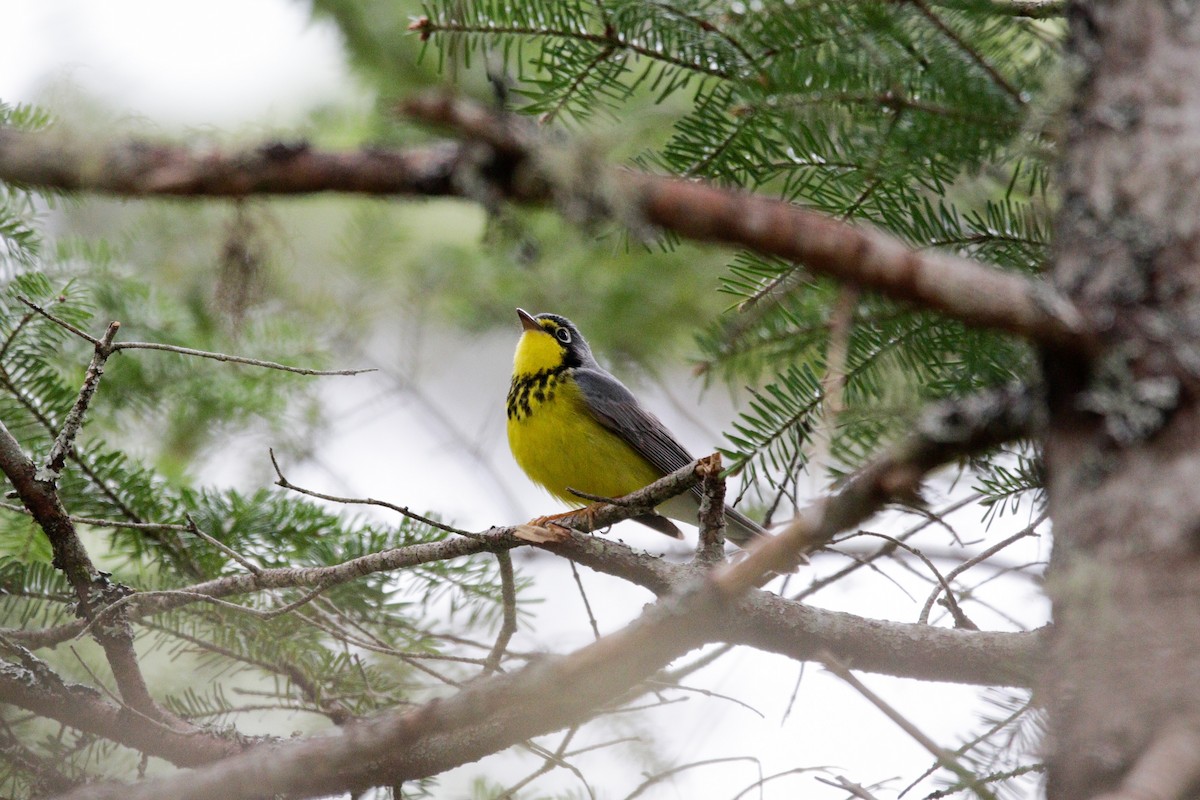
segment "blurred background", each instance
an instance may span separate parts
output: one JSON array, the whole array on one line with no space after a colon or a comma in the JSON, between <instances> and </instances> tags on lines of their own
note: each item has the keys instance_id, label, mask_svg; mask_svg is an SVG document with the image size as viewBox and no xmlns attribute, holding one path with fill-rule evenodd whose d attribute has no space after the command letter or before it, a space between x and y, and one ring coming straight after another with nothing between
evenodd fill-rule
<instances>
[{"instance_id":1,"label":"blurred background","mask_svg":"<svg viewBox=\"0 0 1200 800\"><path fill-rule=\"evenodd\" d=\"M299 378L210 363L125 354L111 364L93 422L157 469L208 486L256 490L274 482L267 449L274 448L292 481L320 492L381 499L431 512L467 530L514 523L562 509L520 474L508 453L502 408L518 331L514 307L567 315L583 329L596 352L698 455L729 444L724 434L748 400L741 377L716 375L697 339L735 300L718 289L732 253L674 243L640 243L616 231L580 231L553 213L503 210L493 215L470 203L329 197L225 202L120 200L80 196L50 199L36 211L47 249L64 271L87 272L98 320L120 319L122 339L163 341L328 369L373 368L376 372L353 377ZM164 3L153 0L7 0L0 8L0 101L44 108L56 127L96 137L140 137L222 147L304 139L327 149L420 142L431 137L390 112L396 100L420 89L450 83L486 99L491 93L483 68L448 65L405 29L423 8L405 0L354 3L245 0ZM631 739L575 760L605 797L625 797L653 772L714 758L731 759L687 769L646 791L652 797L732 797L767 774L812 767L749 792L746 797L845 797L847 792L819 782L840 775L891 798L933 760L856 693L818 667L738 649L690 677L699 691L677 702L605 722L609 739ZM618 581L570 567L543 553L523 551L513 555L527 586L516 650L565 652L593 637L581 588L601 633L621 627L652 597ZM1025 695L864 675L863 680L939 743L952 749L984 723L1027 701ZM914 622L930 589L929 578L899 564L861 570L811 597L816 605L877 618ZM1032 537L1004 554L975 592L977 621L983 628L1020 629L1043 624L1049 609L1035 582L1003 572L1043 560L1049 544ZM664 142L689 100L681 96L661 105L645 100L638 113L592 120L579 137L617 162ZM490 797L538 767L541 758L517 749L443 776L433 796ZM923 546L931 558L981 540L986 530L978 508L969 505L937 522ZM610 534L637 547L686 560L686 547L626 522ZM521 797L586 796L576 775L561 769L537 779ZM237 723L282 733L322 726L313 716L275 712ZM852 563L859 540L846 544L847 556L819 555L810 573L791 578L791 590ZM191 401L169 410L138 401L147 385L170 381ZM934 481L928 498L933 509L973 493L970 484ZM1027 526L1036 511L1030 503L986 532L992 539ZM871 529L894 534L920 521L893 515ZM801 500L826 486L830 478L820 470L801 485ZM912 796L923 796L939 785L927 777Z\"/></svg>"}]
</instances>

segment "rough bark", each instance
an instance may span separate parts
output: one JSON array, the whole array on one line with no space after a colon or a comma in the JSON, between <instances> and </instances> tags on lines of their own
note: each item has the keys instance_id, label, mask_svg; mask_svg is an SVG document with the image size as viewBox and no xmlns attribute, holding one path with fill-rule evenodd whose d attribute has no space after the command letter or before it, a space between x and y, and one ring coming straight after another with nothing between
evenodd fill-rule
<instances>
[{"instance_id":1,"label":"rough bark","mask_svg":"<svg viewBox=\"0 0 1200 800\"><path fill-rule=\"evenodd\" d=\"M1176 797L1197 790L1195 759L1167 758L1180 734L1200 727L1200 491L1200 416L1196 398L1200 380L1200 166L1200 9L1195 2L1160 0L1106 0L1070 7L1070 45L1081 79L1067 123L1055 275L1058 286L1100 332L1100 353L1089 360L1050 353L1045 359L1050 417L1046 454L1050 506L1056 542L1049 583L1056 623L1041 685L1050 710L1047 787L1050 798L1111 796Z\"/></svg>"},{"instance_id":2,"label":"rough bark","mask_svg":"<svg viewBox=\"0 0 1200 800\"><path fill-rule=\"evenodd\" d=\"M118 196L240 198L253 195L291 195L336 191L373 195L468 198L492 206L501 201L537 205L555 202L568 213L593 221L616 217L642 232L650 225L692 239L742 247L802 264L814 273L879 292L900 301L935 310L973 326L1002 330L1047 345L1086 351L1091 343L1074 310L1045 283L944 252L916 250L885 231L866 224L852 225L777 199L678 178L619 170L587 161L576 171L559 174L548 166L555 150L522 119L438 92L406 102L404 112L427 123L447 126L467 141L401 150L321 151L305 144L273 142L240 152L205 151L140 141L104 143L74 141L63 136L0 131L0 180L35 187L114 194Z\"/></svg>"}]
</instances>

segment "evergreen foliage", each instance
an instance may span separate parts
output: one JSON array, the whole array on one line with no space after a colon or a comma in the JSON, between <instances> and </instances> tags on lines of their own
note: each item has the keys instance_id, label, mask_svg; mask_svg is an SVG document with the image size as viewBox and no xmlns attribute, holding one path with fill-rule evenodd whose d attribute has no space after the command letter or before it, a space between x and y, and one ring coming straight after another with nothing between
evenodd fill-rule
<instances>
[{"instance_id":1,"label":"evergreen foliage","mask_svg":"<svg viewBox=\"0 0 1200 800\"><path fill-rule=\"evenodd\" d=\"M918 248L943 248L1008 270L1037 274L1048 254L1049 218L1055 198L1048 178L1050 146L1041 111L1059 52L1060 22L1017 18L991 0L884 2L750 2L603 0L522 2L429 0L419 27L440 64L501 63L513 80L512 107L548 124L593 125L597 117L621 119L644 144L629 160L638 167L766 193L845 219L882 227ZM740 252L728 266L720 287L735 307L697 337L701 369L709 378L749 384L749 401L727 437L726 461L779 517L779 501L804 502L798 483L822 437L832 435L827 461L815 469L838 476L854 469L911 423L913 411L927 402L1033 377L1036 363L1025 344L866 294L855 294L852 323L839 329L832 319L845 291L793 264ZM978 459L969 465L985 521L1018 511L1028 493L1041 502L1041 458L1030 447ZM1021 791L1037 768L1001 751L1022 714L984 720L987 732L963 748L971 766L1002 794ZM829 409L829 369L844 374L835 414ZM829 363L842 337L845 361Z\"/></svg>"},{"instance_id":2,"label":"evergreen foliage","mask_svg":"<svg viewBox=\"0 0 1200 800\"><path fill-rule=\"evenodd\" d=\"M417 25L426 52L421 73L411 66L421 43L400 33L412 21L390 0L316 0L313 11L338 23L353 61L379 88L380 103L444 70L477 91L486 91L479 64L511 82L508 103L544 122L589 130L620 120L630 164L769 194L842 218L885 228L915 246L945 248L1016 272L1037 273L1046 257L1051 193L1047 137L1035 116L1058 53L1059 22L1014 18L990 0L754 0L593 0L429 0ZM601 310L575 316L601 352L644 360L648 349L706 321L696 340L699 368L710 380L749 385L746 406L728 434L727 461L769 508L800 500L798 482L822 432L831 433L830 460L816 469L844 475L904 428L924 402L1031 377L1034 357L1023 344L868 294L855 295L852 325L842 330L831 322L844 290L794 264L741 252L722 268L713 252L663 247L633 265L619 236L585 244L553 217L502 213L486 221L489 255L443 246L433 260L378 206L355 206L343 232L344 257L373 279L386 270L403 271L411 294L441 313L482 326L518 302L557 306L582 291ZM419 522L347 515L279 490L200 486L193 466L235 432L266 426L280 437L315 404L311 378L197 361L177 354L128 351L114 357L59 488L104 569L136 589L168 591L246 570L243 564L186 528L191 524L259 567L322 567L395 547L442 541L449 534ZM160 698L171 712L206 725L228 727L264 709L303 727L426 699L440 686L478 675L505 608L497 561L488 554L367 576L329 589L287 614L262 616L306 598L304 591L261 592L220 604L195 603L139 624L139 648L180 668ZM0 418L37 462L48 451L78 393L91 346L19 302L23 297L92 334L115 318L129 323L120 336L320 367L323 345L297 320L240 306L235 319L195 293L166 291L125 269L136 244L62 239L47 246L38 231L38 213L52 198L0 184ZM0 628L46 628L73 622L73 598L43 535L16 506L0 509ZM122 773L138 756L102 740L22 716L2 726L71 776ZM1019 447L968 465L987 520L1015 512L1042 487L1038 453ZM1030 724L1024 698L1005 698L962 751L978 773L1017 778L1027 766L1004 748ZM38 770L16 757L0 766L0 793L17 798L38 795ZM37 129L49 121L37 108L0 106L0 125ZM89 680L81 657L59 651L47 658L68 679ZM834 365L845 375L837 417L830 414L827 374ZM366 128L378 140L397 136L395 124L381 113ZM483 778L473 789L488 798L504 787ZM830 364L844 336L845 363ZM680 251L691 261L681 280Z\"/></svg>"},{"instance_id":3,"label":"evergreen foliage","mask_svg":"<svg viewBox=\"0 0 1200 800\"><path fill-rule=\"evenodd\" d=\"M648 99L674 112L669 138L633 157L640 166L764 192L844 218L881 226L916 246L946 248L1009 270L1037 272L1046 256L1050 196L1046 140L1033 115L1058 52L1059 23L1013 17L989 0L926 2L643 2L639 0L428 3L421 31L440 59L500 58L515 81L519 111L581 122L600 112L627 119ZM740 310L699 337L706 373L759 386L729 436L731 466L759 487L782 487L806 461L811 433L823 425L827 408L822 387L835 287L794 265L743 252L730 265L722 286ZM834 473L853 467L905 424L922 402L1030 376L1033 361L1022 344L867 295L857 300L845 367L844 410L836 420ZM982 490L1006 491L998 484L984 480Z\"/></svg>"},{"instance_id":4,"label":"evergreen foliage","mask_svg":"<svg viewBox=\"0 0 1200 800\"><path fill-rule=\"evenodd\" d=\"M287 411L288 403L303 402L313 380L275 371L224 365L177 354L132 350L113 355L58 487L93 555L114 580L143 591L170 591L246 570L228 551L261 568L332 566L360 556L409 545L442 541L451 533L406 519L391 523L339 513L282 490L199 487L187 465L226 435ZM432 688L476 672L487 647L470 641L499 627L503 604L495 558L435 561L396 573L376 573L328 589L290 613L264 619L262 615L308 597L306 591L286 590L231 598L223 604L196 603L155 617L137 628L147 670L168 660L177 666L159 699L180 716L219 729L264 710L307 728L326 720L416 701ZM0 283L0 419L38 464L49 450L79 391L92 346L21 302L33 302L63 322L97 334L110 319L132 320L120 333L139 339L313 364L315 350L298 323L266 315L230 332L209 305L155 291L122 267L120 250L106 243L57 242L51 254L37 231L36 210L45 199L10 185L0 205L0 241L8 256ZM52 561L47 537L18 506L6 501L0 509L0 629L54 628L74 621L74 594ZM55 769L65 775L128 775L138 757L108 741L21 715L3 724L9 736L27 745L30 760L0 758L0 786L6 797L39 795L37 758L56 758ZM85 681L92 647L85 641L47 657L68 679ZM30 109L0 109L9 125L41 123L45 118ZM223 551L187 529L191 524L229 549ZM189 442L178 443L173 432L186 432Z\"/></svg>"}]
</instances>

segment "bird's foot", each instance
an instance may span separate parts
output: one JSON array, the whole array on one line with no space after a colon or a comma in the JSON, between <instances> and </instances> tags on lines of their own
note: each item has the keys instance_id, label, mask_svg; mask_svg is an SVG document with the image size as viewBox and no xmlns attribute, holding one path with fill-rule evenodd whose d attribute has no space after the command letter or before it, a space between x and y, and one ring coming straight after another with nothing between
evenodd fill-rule
<instances>
[{"instance_id":1,"label":"bird's foot","mask_svg":"<svg viewBox=\"0 0 1200 800\"><path fill-rule=\"evenodd\" d=\"M586 507L550 515L536 517L524 525L518 526L518 535L525 539L534 540L528 537L538 536L537 543L565 541L569 537L569 533L575 526L567 525L560 521L569 518L580 523L579 527L590 530L595 527L594 520L596 509L592 505ZM521 535L524 530L526 535Z\"/></svg>"},{"instance_id":2,"label":"bird's foot","mask_svg":"<svg viewBox=\"0 0 1200 800\"><path fill-rule=\"evenodd\" d=\"M592 528L597 510L596 505L589 505L582 508L574 509L556 514L536 517L528 524L540 526L552 525L562 528L571 528L576 526L563 525L560 521L569 518L581 520L585 523L583 527Z\"/></svg>"}]
</instances>

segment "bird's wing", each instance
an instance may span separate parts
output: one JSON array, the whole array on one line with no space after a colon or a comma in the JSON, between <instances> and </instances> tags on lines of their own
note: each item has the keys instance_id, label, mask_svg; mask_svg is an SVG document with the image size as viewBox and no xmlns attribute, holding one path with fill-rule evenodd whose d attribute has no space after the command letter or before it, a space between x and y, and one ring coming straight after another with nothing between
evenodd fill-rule
<instances>
[{"instance_id":1,"label":"bird's wing","mask_svg":"<svg viewBox=\"0 0 1200 800\"><path fill-rule=\"evenodd\" d=\"M612 375L596 368L581 368L573 371L573 376L589 409L602 425L619 436L649 463L665 475L689 464L694 460L690 453L676 440L658 418L641 407L630 391Z\"/></svg>"},{"instance_id":2,"label":"bird's wing","mask_svg":"<svg viewBox=\"0 0 1200 800\"><path fill-rule=\"evenodd\" d=\"M689 464L694 460L690 453L679 443L656 416L642 408L630 391L618 380L603 370L592 368L581 368L573 371L573 375L590 411L603 426L617 434L648 462L665 475ZM766 532L762 527L731 507L726 506L727 536L736 543L743 545ZM693 486L689 494L698 502L701 495L699 486ZM679 536L677 528L674 533L638 519L669 535Z\"/></svg>"}]
</instances>

